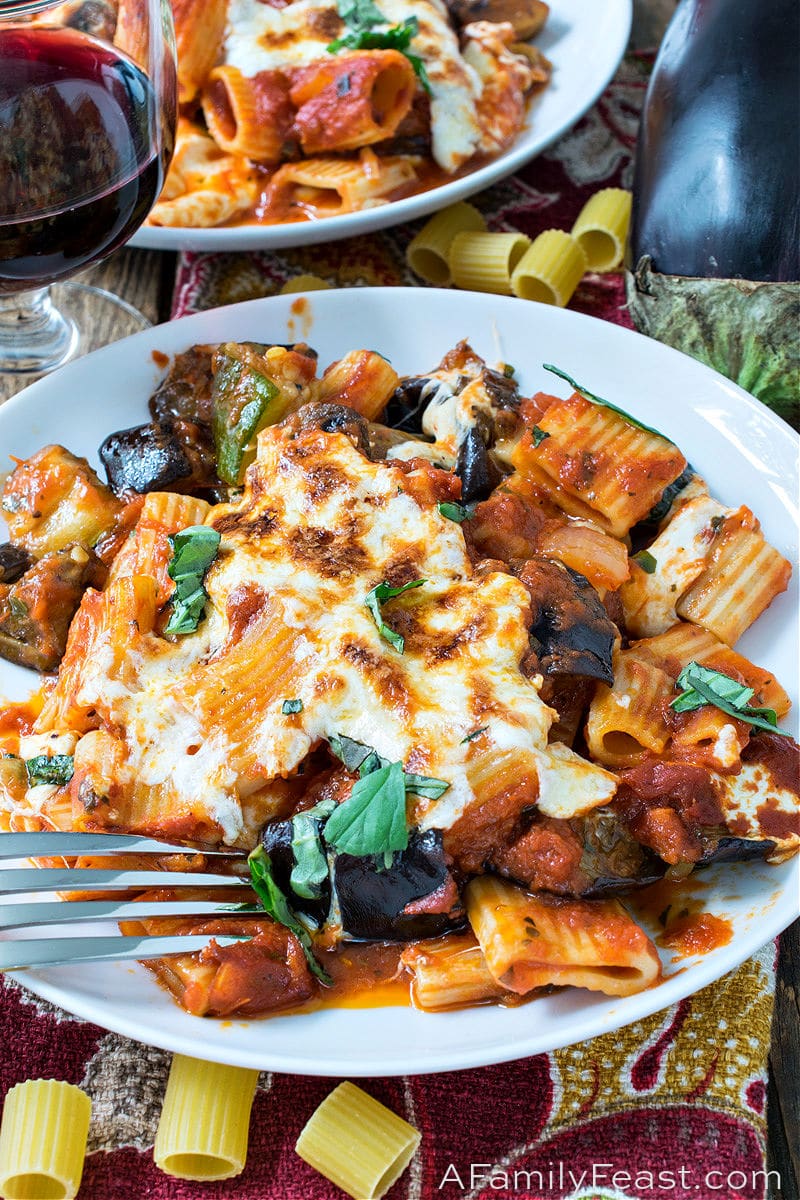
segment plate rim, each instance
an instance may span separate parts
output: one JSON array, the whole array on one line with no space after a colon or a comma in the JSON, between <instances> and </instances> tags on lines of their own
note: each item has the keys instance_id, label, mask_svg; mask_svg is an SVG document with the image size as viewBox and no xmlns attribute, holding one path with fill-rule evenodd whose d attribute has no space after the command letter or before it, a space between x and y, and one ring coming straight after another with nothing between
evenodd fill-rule
<instances>
[{"instance_id":1,"label":"plate rim","mask_svg":"<svg viewBox=\"0 0 800 1200\"><path fill-rule=\"evenodd\" d=\"M183 227L141 226L127 243L132 248L195 253L252 250L283 250L319 244L372 233L422 218L494 185L534 159L562 137L592 108L610 83L625 55L632 29L634 0L611 0L616 7L618 24L612 26L616 37L604 67L576 110L567 115L541 138L533 138L529 145L520 144L520 134L507 152L475 171L427 191L395 201L381 207L312 221L275 225L248 224L197 229Z\"/></svg>"},{"instance_id":2,"label":"plate rim","mask_svg":"<svg viewBox=\"0 0 800 1200\"><path fill-rule=\"evenodd\" d=\"M785 875L756 928L738 934L732 948L721 959L712 952L675 972L655 988L616 1001L612 1017L604 1019L590 1012L577 1016L577 1023L591 1027L574 1032L569 1017L541 1038L534 1029L527 1037L512 1031L509 1045L501 1050L496 1043L477 1050L473 1047L456 1062L453 1048L444 1049L441 1059L427 1049L422 1061L409 1052L404 1063L329 1057L323 1063L255 1044L240 1052L236 1045L204 1044L204 1056L213 1061L309 1075L368 1077L435 1073L497 1064L560 1048L626 1026L701 990L734 969L793 921L800 911L797 901L800 858L778 868ZM0 406L0 431L9 413L15 417L32 396L50 392L53 387L68 388L72 377L85 371L87 362L118 355L120 345L140 343L144 351L158 348L159 332L169 328L187 332L183 347L193 343L192 327L209 326L222 319L225 325L237 322L242 312L281 311L284 320L297 311L298 300L310 303L313 321L323 323L335 313L343 290L265 297L192 314L139 333L96 352L29 386ZM10 977L37 995L107 1029L166 1050L196 1055L198 1032L209 1029L208 1022L177 1010L187 1026L161 1035L156 1021L144 1031L138 1021L107 1008L98 1014L98 1005L103 1006L102 986L93 997L76 996L68 987L30 972L9 972ZM718 372L680 352L626 328L583 313L563 309L556 320L621 341L645 343L667 362L675 356L742 405L790 448L800 444L800 439L783 419ZM383 287L348 289L357 304L368 303L371 295L394 307L425 294L432 305L450 303L455 299L489 325L496 309L519 312L525 304L532 314L546 307L513 298L437 289ZM260 1017L247 1021L232 1021L257 1030ZM448 1014L425 1013L426 1022ZM163 992L164 1002L175 1006L174 1000ZM205 329L201 340L214 340ZM659 1001L654 1008L651 997L657 992ZM138 965L134 970L146 974L146 969Z\"/></svg>"}]
</instances>

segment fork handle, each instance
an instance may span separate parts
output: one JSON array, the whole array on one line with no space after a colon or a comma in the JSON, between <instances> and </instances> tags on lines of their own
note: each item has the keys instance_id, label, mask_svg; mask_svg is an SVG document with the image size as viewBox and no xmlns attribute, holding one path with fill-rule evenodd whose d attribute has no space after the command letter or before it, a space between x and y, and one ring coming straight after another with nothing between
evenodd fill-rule
<instances>
[{"instance_id":1,"label":"fork handle","mask_svg":"<svg viewBox=\"0 0 800 1200\"><path fill-rule=\"evenodd\" d=\"M183 854L201 853L207 856L243 856L243 850L228 847L198 848L127 834L47 831L29 833L0 832L0 859L54 856L72 856L124 853Z\"/></svg>"}]
</instances>

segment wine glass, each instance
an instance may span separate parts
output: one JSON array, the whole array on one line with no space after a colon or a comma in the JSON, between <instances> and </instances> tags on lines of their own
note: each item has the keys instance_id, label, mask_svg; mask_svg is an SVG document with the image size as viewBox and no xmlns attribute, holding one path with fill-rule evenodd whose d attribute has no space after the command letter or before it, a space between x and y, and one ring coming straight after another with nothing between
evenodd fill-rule
<instances>
[{"instance_id":1,"label":"wine glass","mask_svg":"<svg viewBox=\"0 0 800 1200\"><path fill-rule=\"evenodd\" d=\"M75 313L85 315L87 286L76 282L62 286L51 296L49 285L69 278L121 246L143 222L160 191L172 153L176 118L175 52L170 0L0 0L0 372L43 374L89 348L91 330L77 325ZM128 313L130 332L148 323L122 300L94 288L91 314L97 321L99 303L118 305L114 326L127 332L119 319Z\"/></svg>"}]
</instances>

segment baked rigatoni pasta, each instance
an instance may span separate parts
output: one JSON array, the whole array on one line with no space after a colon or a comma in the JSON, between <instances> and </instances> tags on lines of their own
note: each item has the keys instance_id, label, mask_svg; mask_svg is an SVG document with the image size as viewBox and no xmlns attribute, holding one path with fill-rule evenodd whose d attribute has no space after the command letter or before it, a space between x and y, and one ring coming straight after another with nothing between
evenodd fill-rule
<instances>
[{"instance_id":1,"label":"baked rigatoni pasta","mask_svg":"<svg viewBox=\"0 0 800 1200\"><path fill-rule=\"evenodd\" d=\"M170 169L164 196L149 216L151 224L201 226L247 221L269 224L306 220L355 211L434 187L504 151L524 127L527 98L549 81L550 65L542 53L521 40L540 27L545 5L529 0L508 9L508 19L467 22L436 0L379 0L368 5L336 5L330 0L305 0L299 5L265 5L256 0L213 0L203 7L194 0L178 0L173 4L178 50L178 79L182 118L197 139L206 137L218 152L214 172L187 174L179 159ZM334 205L332 196L317 196L318 204L289 183L312 187L305 177L287 178L289 169L314 170L313 161L334 159L344 167L358 164L358 150L375 147L370 163L376 186L339 189L340 204ZM119 35L126 36L121 17ZM241 181L253 182L249 192Z\"/></svg>"},{"instance_id":2,"label":"baked rigatoni pasta","mask_svg":"<svg viewBox=\"0 0 800 1200\"><path fill-rule=\"evenodd\" d=\"M156 1166L167 1174L183 1179L204 1182L233 1178L241 1173L246 1163L251 1108L258 1080L258 1070L229 1066L176 1054L172 1060L153 1151Z\"/></svg>"},{"instance_id":3,"label":"baked rigatoni pasta","mask_svg":"<svg viewBox=\"0 0 800 1200\"><path fill-rule=\"evenodd\" d=\"M228 1017L300 1009L380 981L395 1000L399 983L424 1010L527 1001L543 987L580 986L629 995L657 978L657 950L615 898L733 857L780 861L798 848L796 747L778 727L790 703L782 685L700 621L681 618L684 601L711 570L708 595L739 620L777 593L789 570L745 508L714 501L674 443L563 375L576 393L520 395L515 364L489 365L464 341L421 375L404 377L374 348L344 346L337 360L319 362L311 346L253 342L194 347L178 358L151 398L151 423L109 435L100 450L111 487L65 449L51 446L16 465L2 492L13 540L0 553L0 651L18 660L61 663L39 702L0 714L0 825L6 829L128 830L183 843L192 853L161 859L164 883L153 899L170 898L171 871L203 869L205 848L225 845L250 853L252 892L233 881L229 901L259 900L254 910L210 918L154 917L124 925L126 934L206 934L208 946L148 964L159 980L193 1016ZM718 570L717 544L765 566L756 605L741 601L731 558ZM94 556L94 573L73 577Z\"/></svg>"},{"instance_id":4,"label":"baked rigatoni pasta","mask_svg":"<svg viewBox=\"0 0 800 1200\"><path fill-rule=\"evenodd\" d=\"M380 1200L408 1166L421 1140L421 1134L412 1126L352 1083L345 1082L338 1085L316 1109L302 1131L296 1145L296 1151L301 1158L356 1200Z\"/></svg>"},{"instance_id":5,"label":"baked rigatoni pasta","mask_svg":"<svg viewBox=\"0 0 800 1200\"><path fill-rule=\"evenodd\" d=\"M36 1079L17 1084L5 1095L0 1133L0 1192L10 1200L48 1196L66 1200L73 1200L79 1189L83 1170L91 1111L91 1100L81 1089L66 1082L50 1079Z\"/></svg>"}]
</instances>

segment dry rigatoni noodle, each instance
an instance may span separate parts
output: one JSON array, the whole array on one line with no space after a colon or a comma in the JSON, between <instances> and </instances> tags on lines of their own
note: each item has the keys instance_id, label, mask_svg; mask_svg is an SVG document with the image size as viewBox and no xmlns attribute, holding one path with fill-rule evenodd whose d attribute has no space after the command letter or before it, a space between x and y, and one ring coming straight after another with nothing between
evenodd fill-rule
<instances>
[{"instance_id":1,"label":"dry rigatoni noodle","mask_svg":"<svg viewBox=\"0 0 800 1200\"><path fill-rule=\"evenodd\" d=\"M440 211L426 223L407 248L406 259L409 266L418 276L434 284L445 285L451 282L449 256L453 241L457 234L465 232L484 232L486 228L485 217L473 206L465 202L460 202Z\"/></svg>"},{"instance_id":2,"label":"dry rigatoni noodle","mask_svg":"<svg viewBox=\"0 0 800 1200\"><path fill-rule=\"evenodd\" d=\"M331 1092L315 1111L301 1133L295 1150L302 1159L356 1200L379 1200L408 1166L420 1141L420 1133L408 1123L352 1083L344 1082Z\"/></svg>"},{"instance_id":3,"label":"dry rigatoni noodle","mask_svg":"<svg viewBox=\"0 0 800 1200\"><path fill-rule=\"evenodd\" d=\"M331 290L331 284L319 277L312 274L301 274L286 281L281 288L279 294L283 295L309 291Z\"/></svg>"},{"instance_id":4,"label":"dry rigatoni noodle","mask_svg":"<svg viewBox=\"0 0 800 1200\"><path fill-rule=\"evenodd\" d=\"M495 294L512 295L511 277L516 266L530 244L530 239L521 234L505 233L464 232L456 235L450 248L449 263L453 284L462 289Z\"/></svg>"},{"instance_id":5,"label":"dry rigatoni noodle","mask_svg":"<svg viewBox=\"0 0 800 1200\"><path fill-rule=\"evenodd\" d=\"M259 1071L209 1062L176 1054L173 1058L154 1147L154 1160L159 1169L178 1178L204 1182L231 1178L241 1173L246 1163L250 1115Z\"/></svg>"},{"instance_id":6,"label":"dry rigatoni noodle","mask_svg":"<svg viewBox=\"0 0 800 1200\"><path fill-rule=\"evenodd\" d=\"M581 247L586 257L588 269L592 271L608 271L618 267L622 260L630 221L632 202L631 192L617 188L607 188L598 192L586 202L572 228L572 236Z\"/></svg>"},{"instance_id":7,"label":"dry rigatoni noodle","mask_svg":"<svg viewBox=\"0 0 800 1200\"><path fill-rule=\"evenodd\" d=\"M567 233L555 229L542 232L520 259L511 276L511 288L514 294L521 298L561 307L566 306L587 268L586 257L580 245Z\"/></svg>"},{"instance_id":8,"label":"dry rigatoni noodle","mask_svg":"<svg viewBox=\"0 0 800 1200\"><path fill-rule=\"evenodd\" d=\"M38 1079L16 1084L6 1095L0 1129L0 1193L7 1200L71 1200L78 1192L82 1176L91 1110L90 1098L76 1086L61 1081Z\"/></svg>"}]
</instances>

